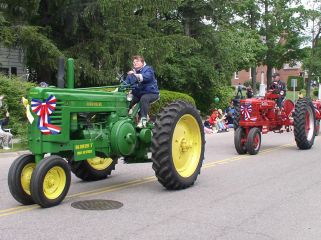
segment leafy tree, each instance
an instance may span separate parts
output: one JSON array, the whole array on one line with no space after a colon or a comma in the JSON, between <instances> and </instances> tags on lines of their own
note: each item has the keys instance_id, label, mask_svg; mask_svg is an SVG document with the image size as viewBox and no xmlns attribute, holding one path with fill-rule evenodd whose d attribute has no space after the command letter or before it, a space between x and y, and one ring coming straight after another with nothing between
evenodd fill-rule
<instances>
[{"instance_id":1,"label":"leafy tree","mask_svg":"<svg viewBox=\"0 0 321 240\"><path fill-rule=\"evenodd\" d=\"M247 0L245 1L238 1L237 12L242 19L242 23L260 36L266 48L264 51L257 52L257 63L267 64L267 80L269 86L271 82L272 72L273 68L282 68L283 64L287 63L292 64L300 60L304 57L304 51L300 48L305 39L301 34L304 29L307 12L302 5L294 5L301 1L291 0L260 0L256 1L252 0Z\"/></svg>"}]
</instances>

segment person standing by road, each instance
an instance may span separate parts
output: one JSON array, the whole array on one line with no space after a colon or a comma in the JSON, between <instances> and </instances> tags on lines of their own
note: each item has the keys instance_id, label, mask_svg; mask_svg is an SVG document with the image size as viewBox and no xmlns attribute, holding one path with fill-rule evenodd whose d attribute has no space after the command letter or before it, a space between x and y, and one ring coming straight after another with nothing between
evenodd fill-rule
<instances>
[{"instance_id":1,"label":"person standing by road","mask_svg":"<svg viewBox=\"0 0 321 240\"><path fill-rule=\"evenodd\" d=\"M3 149L7 150L11 148L9 148L9 143L12 139L12 134L9 132L5 131L3 127L8 124L9 120L9 116L10 116L9 112L6 110L5 118L1 119L0 120L0 141L1 139ZM0 96L0 108L2 108L4 96L2 96L4 95Z\"/></svg>"},{"instance_id":2,"label":"person standing by road","mask_svg":"<svg viewBox=\"0 0 321 240\"><path fill-rule=\"evenodd\" d=\"M239 96L240 95L241 100L243 96L242 93L242 86L240 82L237 87L237 92L236 96Z\"/></svg>"}]
</instances>

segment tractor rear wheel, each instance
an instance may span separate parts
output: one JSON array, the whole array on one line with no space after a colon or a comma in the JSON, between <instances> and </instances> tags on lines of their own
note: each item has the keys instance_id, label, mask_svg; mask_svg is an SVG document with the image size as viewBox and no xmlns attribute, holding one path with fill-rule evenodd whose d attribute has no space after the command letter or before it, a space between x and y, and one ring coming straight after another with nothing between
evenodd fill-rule
<instances>
[{"instance_id":1,"label":"tractor rear wheel","mask_svg":"<svg viewBox=\"0 0 321 240\"><path fill-rule=\"evenodd\" d=\"M238 127L235 132L234 135L234 142L235 148L238 153L242 155L242 154L246 154L247 150L246 145L247 138L246 133L244 128L240 127Z\"/></svg>"},{"instance_id":2,"label":"tractor rear wheel","mask_svg":"<svg viewBox=\"0 0 321 240\"><path fill-rule=\"evenodd\" d=\"M316 127L315 136L318 136L320 131L320 120L317 120L316 123Z\"/></svg>"},{"instance_id":3,"label":"tractor rear wheel","mask_svg":"<svg viewBox=\"0 0 321 240\"><path fill-rule=\"evenodd\" d=\"M316 124L315 119L315 112L314 107L312 103L309 99L304 98L298 100L295 106L295 110L293 115L294 123L294 134L296 143L299 149L310 149L314 143L315 135Z\"/></svg>"},{"instance_id":4,"label":"tractor rear wheel","mask_svg":"<svg viewBox=\"0 0 321 240\"><path fill-rule=\"evenodd\" d=\"M108 177L115 168L118 158L114 157L114 158L107 157L102 153L97 153L96 157L81 161L75 161L71 160L71 171L79 178L85 181L95 181L105 179Z\"/></svg>"},{"instance_id":5,"label":"tractor rear wheel","mask_svg":"<svg viewBox=\"0 0 321 240\"><path fill-rule=\"evenodd\" d=\"M42 159L36 167L32 175L30 188L32 197L35 202L43 207L51 207L59 204L64 199L68 192L70 185L71 179L70 168L68 163L62 158L58 156L53 155Z\"/></svg>"},{"instance_id":6,"label":"tractor rear wheel","mask_svg":"<svg viewBox=\"0 0 321 240\"><path fill-rule=\"evenodd\" d=\"M255 155L259 152L261 144L261 134L260 129L255 127L256 128L251 128L248 135L246 144L246 148L249 154L251 155Z\"/></svg>"},{"instance_id":7,"label":"tractor rear wheel","mask_svg":"<svg viewBox=\"0 0 321 240\"><path fill-rule=\"evenodd\" d=\"M30 189L30 180L33 172L36 167L35 156L31 154L24 154L15 159L10 168L8 174L8 184L10 192L15 199L22 204L27 205L33 204L34 202L31 196Z\"/></svg>"},{"instance_id":8,"label":"tractor rear wheel","mask_svg":"<svg viewBox=\"0 0 321 240\"><path fill-rule=\"evenodd\" d=\"M181 101L177 101L170 104L161 111L157 116L153 133L152 145L151 145L153 168L159 182L167 189L184 189L194 184L199 174L203 162L205 145L204 130L201 118L196 108L191 104Z\"/></svg>"}]
</instances>

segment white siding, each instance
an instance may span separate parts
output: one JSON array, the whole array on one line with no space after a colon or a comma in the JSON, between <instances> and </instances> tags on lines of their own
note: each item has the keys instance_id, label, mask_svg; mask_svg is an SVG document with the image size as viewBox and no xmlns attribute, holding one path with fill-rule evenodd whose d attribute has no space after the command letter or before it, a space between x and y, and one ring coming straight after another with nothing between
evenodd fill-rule
<instances>
[{"instance_id":1,"label":"white siding","mask_svg":"<svg viewBox=\"0 0 321 240\"><path fill-rule=\"evenodd\" d=\"M0 46L0 68L8 68L9 70L9 76L11 73L11 68L13 67L17 68L17 75L22 75L26 73L24 64L23 63L23 57L24 55L22 50L14 48L11 48L9 49L2 46Z\"/></svg>"}]
</instances>

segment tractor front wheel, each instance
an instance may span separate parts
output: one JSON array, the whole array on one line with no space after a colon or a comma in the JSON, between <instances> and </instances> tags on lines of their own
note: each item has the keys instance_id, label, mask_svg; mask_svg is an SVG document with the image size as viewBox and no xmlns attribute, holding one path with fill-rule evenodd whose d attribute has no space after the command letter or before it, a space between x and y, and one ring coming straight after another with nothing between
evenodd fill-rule
<instances>
[{"instance_id":1,"label":"tractor front wheel","mask_svg":"<svg viewBox=\"0 0 321 240\"><path fill-rule=\"evenodd\" d=\"M15 199L19 202L25 205L29 205L34 203L34 202L31 196L30 189L30 183L31 177L36 166L35 160L35 156L31 154L25 154L20 156L14 161L10 167L8 174L8 184L10 192Z\"/></svg>"},{"instance_id":2,"label":"tractor front wheel","mask_svg":"<svg viewBox=\"0 0 321 240\"><path fill-rule=\"evenodd\" d=\"M294 120L294 134L296 143L299 149L310 149L314 143L316 128L315 113L314 107L312 103L309 99L303 98L304 99L300 99L296 102L295 109L293 118Z\"/></svg>"},{"instance_id":3,"label":"tractor front wheel","mask_svg":"<svg viewBox=\"0 0 321 240\"><path fill-rule=\"evenodd\" d=\"M247 137L246 134L245 129L241 127L238 127L235 132L234 135L234 142L235 148L237 152L237 153L241 155L246 154L247 151L246 146Z\"/></svg>"},{"instance_id":4,"label":"tractor front wheel","mask_svg":"<svg viewBox=\"0 0 321 240\"><path fill-rule=\"evenodd\" d=\"M96 157L81 161L75 161L71 160L71 171L79 178L85 181L95 181L99 180L106 179L108 175L110 175L112 170L114 170L117 162L118 158L114 157L115 158L105 157L103 153L98 153Z\"/></svg>"},{"instance_id":5,"label":"tractor front wheel","mask_svg":"<svg viewBox=\"0 0 321 240\"><path fill-rule=\"evenodd\" d=\"M53 155L42 159L36 167L32 175L31 182L31 195L35 202L43 207L51 207L59 204L64 199L68 192L70 185L71 179L70 168L68 163L62 158L58 156Z\"/></svg>"},{"instance_id":6,"label":"tractor front wheel","mask_svg":"<svg viewBox=\"0 0 321 240\"><path fill-rule=\"evenodd\" d=\"M261 144L261 134L260 129L256 128L251 128L248 135L247 139L246 148L249 154L251 155L255 155L259 152Z\"/></svg>"},{"instance_id":7,"label":"tractor front wheel","mask_svg":"<svg viewBox=\"0 0 321 240\"><path fill-rule=\"evenodd\" d=\"M151 145L153 168L159 182L167 189L184 189L194 184L200 171L204 156L205 141L203 125L199 114L196 108L191 104L181 101L177 101L170 104L161 111L157 116L153 133L152 145Z\"/></svg>"}]
</instances>

